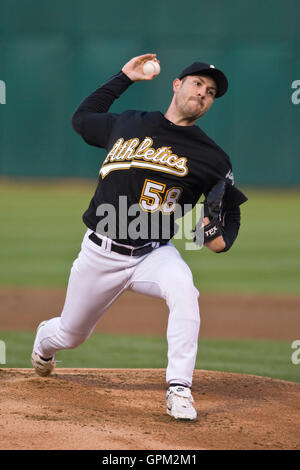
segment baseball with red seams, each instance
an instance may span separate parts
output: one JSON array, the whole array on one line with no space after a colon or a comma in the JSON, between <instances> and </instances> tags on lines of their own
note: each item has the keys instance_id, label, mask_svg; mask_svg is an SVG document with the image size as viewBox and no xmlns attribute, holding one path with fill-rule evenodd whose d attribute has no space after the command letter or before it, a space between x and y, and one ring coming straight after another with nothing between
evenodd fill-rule
<instances>
[{"instance_id":1,"label":"baseball with red seams","mask_svg":"<svg viewBox=\"0 0 300 470\"><path fill-rule=\"evenodd\" d=\"M150 60L150 61L145 62L145 63L143 66L143 72L147 75L151 75L156 74L157 76L160 72L160 66L158 62Z\"/></svg>"}]
</instances>

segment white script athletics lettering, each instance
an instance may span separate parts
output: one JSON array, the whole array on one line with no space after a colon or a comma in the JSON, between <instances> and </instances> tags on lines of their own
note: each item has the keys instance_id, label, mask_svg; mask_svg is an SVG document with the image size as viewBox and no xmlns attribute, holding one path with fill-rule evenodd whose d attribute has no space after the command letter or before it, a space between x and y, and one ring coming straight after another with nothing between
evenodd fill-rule
<instances>
[{"instance_id":1,"label":"white script athletics lettering","mask_svg":"<svg viewBox=\"0 0 300 470\"><path fill-rule=\"evenodd\" d=\"M180 157L172 152L171 147L164 146L157 149L152 147L153 141L150 137L146 137L142 142L137 138L130 139L126 141L122 138L120 138L116 141L103 163L100 173L103 179L110 171L121 169L129 169L132 167L152 169L169 173L179 176L185 176L188 172L186 157Z\"/></svg>"}]
</instances>

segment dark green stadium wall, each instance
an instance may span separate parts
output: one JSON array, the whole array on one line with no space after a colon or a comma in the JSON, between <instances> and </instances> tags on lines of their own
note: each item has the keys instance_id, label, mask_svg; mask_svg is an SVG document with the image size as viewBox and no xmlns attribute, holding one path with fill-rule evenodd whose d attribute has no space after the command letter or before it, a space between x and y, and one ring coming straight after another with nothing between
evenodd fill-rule
<instances>
[{"instance_id":1,"label":"dark green stadium wall","mask_svg":"<svg viewBox=\"0 0 300 470\"><path fill-rule=\"evenodd\" d=\"M242 1L224 0L186 1L178 0L110 2L98 0L51 0L0 0L0 79L6 83L6 104L0 104L0 175L35 177L96 177L106 152L86 145L72 129L70 122L73 112L82 99L119 70L131 57L147 52L156 52L161 62L161 74L152 82L135 83L110 109L116 113L126 109L166 110L172 96L172 81L185 66L196 60L209 62L224 70L229 80L229 90L198 123L231 157L237 180L243 184L274 185L300 185L300 104L292 103L292 82L300 79L300 0L262 0Z\"/></svg>"}]
</instances>

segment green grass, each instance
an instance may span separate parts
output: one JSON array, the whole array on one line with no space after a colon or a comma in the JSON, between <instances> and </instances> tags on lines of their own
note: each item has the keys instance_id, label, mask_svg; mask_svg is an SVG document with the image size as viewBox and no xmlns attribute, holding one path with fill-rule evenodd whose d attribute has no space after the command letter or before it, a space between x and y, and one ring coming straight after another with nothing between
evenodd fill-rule
<instances>
[{"instance_id":1,"label":"green grass","mask_svg":"<svg viewBox=\"0 0 300 470\"><path fill-rule=\"evenodd\" d=\"M66 286L73 259L77 256L85 229L81 218L95 190L96 181L90 182L70 183L65 181L57 182L24 183L2 182L0 186L0 257L1 261L0 276L0 285L31 286ZM244 189L250 200L242 206L242 223L239 236L231 250L223 254L215 254L205 248L198 251L188 251L184 249L187 240L176 240L175 244L193 271L196 286L202 291L268 292L299 293L300 275L300 220L298 216L300 204L300 191L292 190L264 190Z\"/></svg>"},{"instance_id":2,"label":"green grass","mask_svg":"<svg viewBox=\"0 0 300 470\"><path fill-rule=\"evenodd\" d=\"M300 382L300 365L294 365L291 361L291 356L294 351L289 342L264 340L200 339L196 369L200 369L250 374L269 377L296 382ZM94 333L86 342L74 350L60 351L56 356L57 360L63 361L57 366L61 367L92 368L165 368L167 364L167 346L166 339L162 337L109 335ZM30 356L35 333L25 332L2 331L0 335L0 339L6 343L6 364L1 367L31 367Z\"/></svg>"},{"instance_id":3,"label":"green grass","mask_svg":"<svg viewBox=\"0 0 300 470\"><path fill-rule=\"evenodd\" d=\"M66 182L59 184L54 183L36 184L2 184L0 192L0 256L1 260L0 279L0 285L31 286L62 286L66 285L72 262L78 254L85 229L81 219L83 212L87 207L95 185L90 183L72 184Z\"/></svg>"}]
</instances>

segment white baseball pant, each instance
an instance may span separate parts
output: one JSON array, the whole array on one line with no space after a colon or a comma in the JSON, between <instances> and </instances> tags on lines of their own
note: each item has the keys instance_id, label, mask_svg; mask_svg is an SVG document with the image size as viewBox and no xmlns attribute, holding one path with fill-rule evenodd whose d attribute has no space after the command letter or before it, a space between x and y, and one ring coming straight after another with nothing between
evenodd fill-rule
<instances>
[{"instance_id":1,"label":"white baseball pant","mask_svg":"<svg viewBox=\"0 0 300 470\"><path fill-rule=\"evenodd\" d=\"M168 363L166 371L166 380L168 384L175 383L181 383L191 387L197 352L200 321L198 299L199 293L193 283L192 273L178 251L171 242L155 249L150 253L140 257L131 257L111 251L111 241L105 237L100 237L106 241L100 247L87 237L93 232L88 229L83 239L80 252L71 269L64 307L60 317L51 318L38 332L34 344L34 351L44 358L48 358L54 355L58 350L75 348L88 339L102 315L123 292L127 290L165 299L169 309L169 314L167 330L168 352Z\"/></svg>"}]
</instances>

